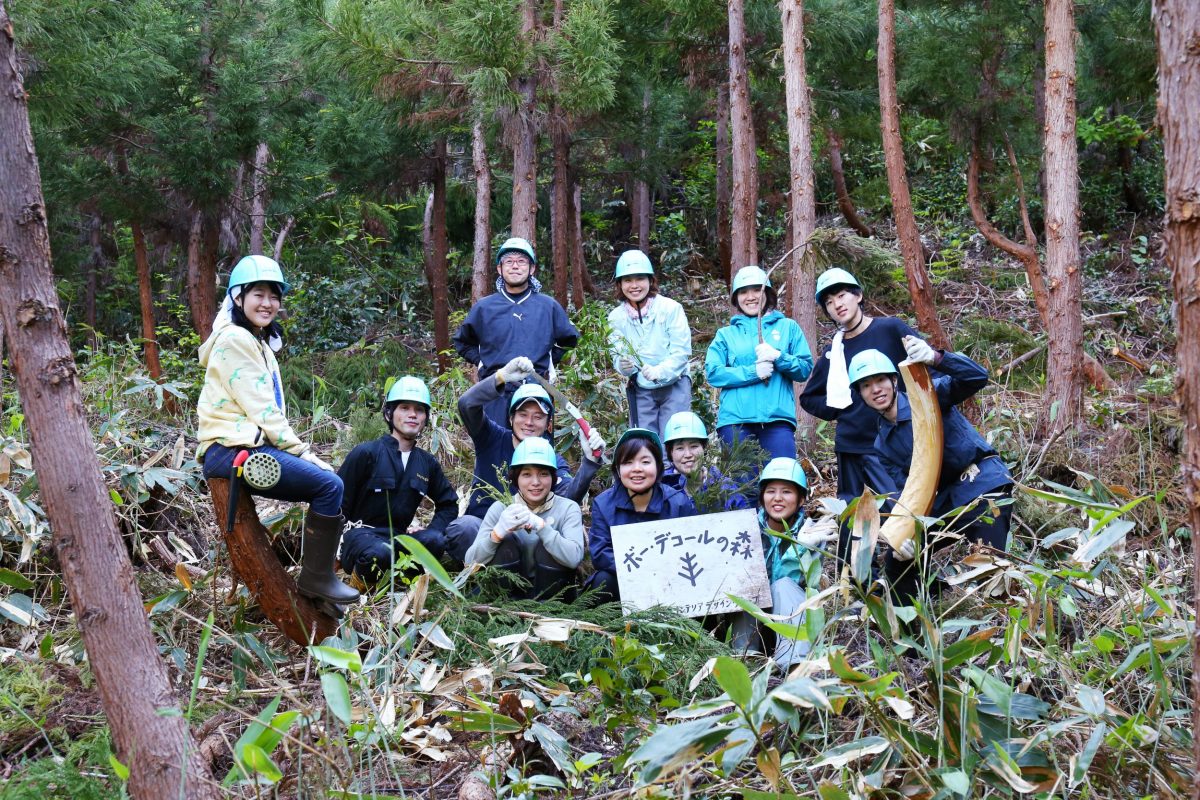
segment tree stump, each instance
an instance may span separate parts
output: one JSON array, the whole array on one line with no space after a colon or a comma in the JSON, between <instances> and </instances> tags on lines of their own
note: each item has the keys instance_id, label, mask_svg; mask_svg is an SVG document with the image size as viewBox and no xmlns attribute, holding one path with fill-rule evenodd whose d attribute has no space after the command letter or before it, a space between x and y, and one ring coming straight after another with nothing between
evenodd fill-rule
<instances>
[{"instance_id":1,"label":"tree stump","mask_svg":"<svg viewBox=\"0 0 1200 800\"><path fill-rule=\"evenodd\" d=\"M268 619L292 641L302 646L320 642L337 631L340 622L322 609L320 603L300 594L293 578L288 574L272 549L267 531L260 521L250 492L244 488L240 491L232 533L225 533L229 491L229 479L209 478L207 482L213 502L216 519L227 545L232 566L239 579L248 589Z\"/></svg>"}]
</instances>

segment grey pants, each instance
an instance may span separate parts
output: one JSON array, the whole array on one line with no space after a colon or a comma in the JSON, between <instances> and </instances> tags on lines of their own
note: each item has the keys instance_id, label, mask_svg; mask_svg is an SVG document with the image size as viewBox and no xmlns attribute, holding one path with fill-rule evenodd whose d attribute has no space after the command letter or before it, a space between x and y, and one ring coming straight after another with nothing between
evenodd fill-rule
<instances>
[{"instance_id":1,"label":"grey pants","mask_svg":"<svg viewBox=\"0 0 1200 800\"><path fill-rule=\"evenodd\" d=\"M647 389L634 385L631 393L630 426L651 429L663 437L666 424L672 415L679 412L691 410L692 383L690 377L684 375L675 383L655 389Z\"/></svg>"},{"instance_id":2,"label":"grey pants","mask_svg":"<svg viewBox=\"0 0 1200 800\"><path fill-rule=\"evenodd\" d=\"M785 624L796 627L797 635L803 628L805 615L791 616L806 598L805 590L792 578L781 578L771 583L772 607L770 614L788 618ZM731 646L736 651L751 651L763 647L756 619L746 612L740 612L733 622ZM773 658L778 665L785 670L806 657L811 650L811 643L806 640L798 640L776 633L776 645Z\"/></svg>"},{"instance_id":3,"label":"grey pants","mask_svg":"<svg viewBox=\"0 0 1200 800\"><path fill-rule=\"evenodd\" d=\"M468 515L465 515L456 519L449 524L445 533L446 541L446 551L458 564L462 564L467 552L473 544L483 520L481 518Z\"/></svg>"}]
</instances>

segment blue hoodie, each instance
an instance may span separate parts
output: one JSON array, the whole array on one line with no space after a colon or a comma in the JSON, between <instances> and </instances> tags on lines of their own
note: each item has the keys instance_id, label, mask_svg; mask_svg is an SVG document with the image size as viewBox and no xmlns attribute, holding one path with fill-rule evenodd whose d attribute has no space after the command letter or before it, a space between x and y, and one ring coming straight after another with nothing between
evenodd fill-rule
<instances>
[{"instance_id":1,"label":"blue hoodie","mask_svg":"<svg viewBox=\"0 0 1200 800\"><path fill-rule=\"evenodd\" d=\"M758 342L758 319L739 314L733 315L729 325L719 330L708 349L706 357L706 376L710 385L721 389L717 426L783 421L796 426L794 383L806 380L812 370L813 362L809 346L798 324L775 309L762 316L763 341L782 352L775 364L775 371L766 382L757 378L755 349Z\"/></svg>"}]
</instances>

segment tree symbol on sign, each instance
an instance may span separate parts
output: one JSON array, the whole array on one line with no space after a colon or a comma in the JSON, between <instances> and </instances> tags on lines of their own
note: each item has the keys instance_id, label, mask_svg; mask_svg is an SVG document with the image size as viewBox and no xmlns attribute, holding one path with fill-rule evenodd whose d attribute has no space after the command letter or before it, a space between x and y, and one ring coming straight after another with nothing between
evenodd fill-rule
<instances>
[{"instance_id":1,"label":"tree symbol on sign","mask_svg":"<svg viewBox=\"0 0 1200 800\"><path fill-rule=\"evenodd\" d=\"M679 559L683 565L683 570L677 574L689 581L695 588L697 579L705 569L696 563L696 556L691 553L687 553Z\"/></svg>"}]
</instances>

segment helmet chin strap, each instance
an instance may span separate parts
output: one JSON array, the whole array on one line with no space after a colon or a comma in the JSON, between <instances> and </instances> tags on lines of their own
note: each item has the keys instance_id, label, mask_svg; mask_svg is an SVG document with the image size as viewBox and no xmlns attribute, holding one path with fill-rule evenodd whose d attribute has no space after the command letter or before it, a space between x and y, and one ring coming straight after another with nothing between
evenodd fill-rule
<instances>
[{"instance_id":1,"label":"helmet chin strap","mask_svg":"<svg viewBox=\"0 0 1200 800\"><path fill-rule=\"evenodd\" d=\"M852 333L860 327L865 320L865 315L862 309L861 302L857 308L858 312L858 320L852 327L842 327L842 331L845 333Z\"/></svg>"},{"instance_id":2,"label":"helmet chin strap","mask_svg":"<svg viewBox=\"0 0 1200 800\"><path fill-rule=\"evenodd\" d=\"M892 397L888 406L884 409L884 413L890 412L896 406L898 398L898 379L894 374L891 378L892 386Z\"/></svg>"}]
</instances>

